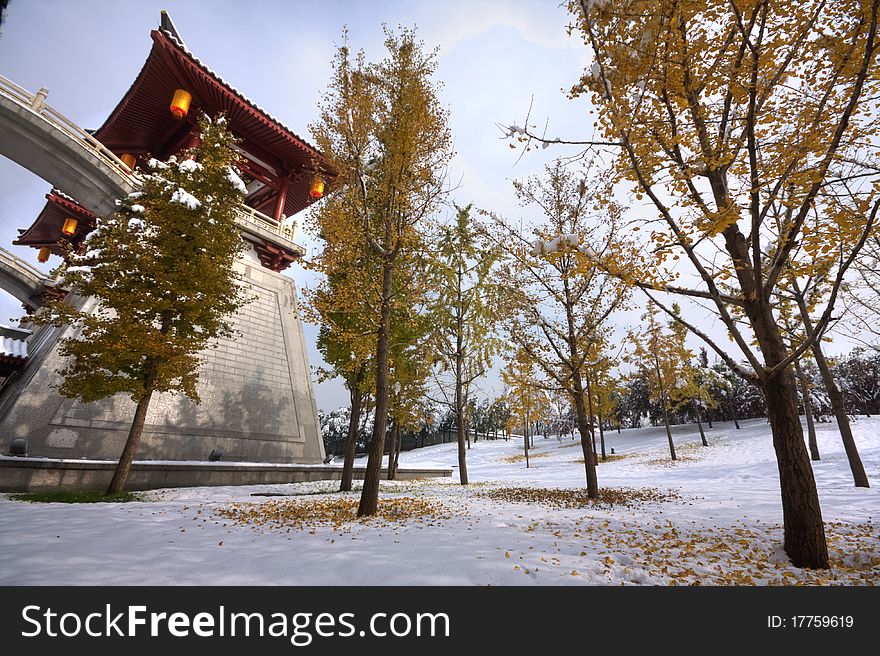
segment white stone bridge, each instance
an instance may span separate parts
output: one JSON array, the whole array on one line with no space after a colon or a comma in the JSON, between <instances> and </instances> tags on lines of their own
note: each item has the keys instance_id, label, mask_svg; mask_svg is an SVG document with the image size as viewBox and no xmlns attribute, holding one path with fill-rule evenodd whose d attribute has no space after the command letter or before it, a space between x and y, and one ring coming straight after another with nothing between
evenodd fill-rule
<instances>
[{"instance_id":1,"label":"white stone bridge","mask_svg":"<svg viewBox=\"0 0 880 656\"><path fill-rule=\"evenodd\" d=\"M33 308L38 308L42 305L44 292L55 287L55 281L29 263L16 256L5 249L0 248L0 287L9 293L24 305Z\"/></svg>"}]
</instances>

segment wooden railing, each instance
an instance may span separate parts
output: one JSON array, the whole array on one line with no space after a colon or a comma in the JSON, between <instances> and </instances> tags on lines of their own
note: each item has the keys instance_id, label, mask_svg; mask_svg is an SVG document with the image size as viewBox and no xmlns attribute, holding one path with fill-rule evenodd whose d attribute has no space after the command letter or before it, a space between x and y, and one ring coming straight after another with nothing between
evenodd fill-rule
<instances>
[{"instance_id":1,"label":"wooden railing","mask_svg":"<svg viewBox=\"0 0 880 656\"><path fill-rule=\"evenodd\" d=\"M237 221L241 227L251 226L263 229L281 237L293 243L296 235L296 222L294 225L280 224L266 215L242 203L237 209Z\"/></svg>"}]
</instances>

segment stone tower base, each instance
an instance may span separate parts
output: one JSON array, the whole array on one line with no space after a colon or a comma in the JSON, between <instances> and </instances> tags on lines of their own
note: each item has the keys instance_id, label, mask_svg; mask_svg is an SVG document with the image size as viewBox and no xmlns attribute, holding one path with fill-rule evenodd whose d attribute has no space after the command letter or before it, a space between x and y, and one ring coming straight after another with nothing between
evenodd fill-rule
<instances>
[{"instance_id":1,"label":"stone tower base","mask_svg":"<svg viewBox=\"0 0 880 656\"><path fill-rule=\"evenodd\" d=\"M239 336L218 341L218 347L204 351L198 388L202 404L194 404L181 394L154 394L144 430L135 458L139 460L206 460L212 449L223 450L223 460L283 463L321 463L324 455L309 367L293 281L258 265L247 257L235 263L246 284L246 293L255 299L242 308L233 321ZM29 456L62 458L119 459L134 414L135 404L123 395L87 404L61 397L53 387L62 381L56 372L64 363L58 352L59 340L72 334L71 329L59 330L47 326L34 335L30 342L31 360L21 376L7 383L0 400L0 450L7 452L12 438L27 437ZM87 299L82 307L94 306L94 301Z\"/></svg>"}]
</instances>

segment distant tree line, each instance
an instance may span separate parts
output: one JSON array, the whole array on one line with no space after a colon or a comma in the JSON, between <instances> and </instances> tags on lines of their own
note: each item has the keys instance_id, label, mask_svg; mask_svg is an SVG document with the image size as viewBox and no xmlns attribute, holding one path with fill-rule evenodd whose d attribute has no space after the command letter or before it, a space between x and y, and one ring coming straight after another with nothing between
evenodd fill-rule
<instances>
[{"instance_id":1,"label":"distant tree line","mask_svg":"<svg viewBox=\"0 0 880 656\"><path fill-rule=\"evenodd\" d=\"M400 429L397 451L457 441L458 427L457 414L454 408L445 407L442 411L426 402L423 406L423 415L419 426L410 424ZM502 397L492 401L471 399L466 410L464 428L468 443L485 439L510 439L509 429L511 412L506 400ZM351 417L351 406L344 406L328 412L319 411L319 420L326 453L334 456L343 454L350 427ZM368 403L367 408L361 412L355 439L355 453L367 453L374 426L372 409ZM391 436L394 426L393 420L386 428L387 435ZM389 454L392 446L390 439L384 451Z\"/></svg>"},{"instance_id":2,"label":"distant tree line","mask_svg":"<svg viewBox=\"0 0 880 656\"><path fill-rule=\"evenodd\" d=\"M734 374L722 362L709 366L705 394L698 403L702 421L710 423L767 417L766 403L760 389ZM847 353L831 360L831 370L843 396L847 411L851 416L880 414L880 352L870 349L856 348ZM638 372L622 378L610 400L611 410L603 419L603 429L612 430L662 425L663 415L659 398L652 397L645 373ZM470 439L509 438L511 428L521 432L522 426L513 427L511 409L505 395L494 399L470 399L466 414L465 430ZM573 437L577 429L574 408L563 399L548 393L545 410L536 413L530 425L530 433L544 436ZM422 437L426 445L451 441L442 437L456 434L457 425L455 409L438 410L426 404L421 428L403 431L404 447L417 442L416 437ZM832 410L827 392L814 361L805 359L801 364L806 379L813 417L819 422L832 421ZM319 413L322 433L328 454L337 453L349 430L350 406ZM358 452L365 452L373 429L372 414L369 409L362 413L356 444ZM684 403L669 412L670 424L696 423L695 404ZM698 360L706 358L704 351Z\"/></svg>"},{"instance_id":3,"label":"distant tree line","mask_svg":"<svg viewBox=\"0 0 880 656\"><path fill-rule=\"evenodd\" d=\"M767 417L766 403L759 388L731 372L724 363L716 363L710 367L711 376L700 409L703 421L713 422ZM880 352L856 347L848 353L831 359L831 372L843 396L847 413L853 416L880 414ZM649 383L644 373L639 372L625 378L616 399L615 416L623 428L635 428L647 425L656 426L662 424L662 410L659 399L652 397ZM818 421L830 421L832 413L828 393L814 361L806 358L801 363L812 404L812 413ZM678 424L696 422L695 409L691 404L683 404L670 412L671 423ZM607 426L612 427L616 421L610 417ZM801 402L801 414L806 413Z\"/></svg>"}]
</instances>

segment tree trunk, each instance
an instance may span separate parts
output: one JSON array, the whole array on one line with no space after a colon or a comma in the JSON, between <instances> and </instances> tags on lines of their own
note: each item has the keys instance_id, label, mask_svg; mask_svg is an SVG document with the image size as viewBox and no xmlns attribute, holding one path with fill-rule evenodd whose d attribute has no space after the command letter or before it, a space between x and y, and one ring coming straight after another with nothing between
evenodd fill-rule
<instances>
[{"instance_id":1,"label":"tree trunk","mask_svg":"<svg viewBox=\"0 0 880 656\"><path fill-rule=\"evenodd\" d=\"M393 264L386 260L383 265L382 298L377 340L376 361L374 423L372 439L357 516L368 516L376 514L378 505L379 484L381 468L384 452L388 405L389 353L389 337L393 284Z\"/></svg>"},{"instance_id":2,"label":"tree trunk","mask_svg":"<svg viewBox=\"0 0 880 656\"><path fill-rule=\"evenodd\" d=\"M597 407L596 410L599 430L600 440L601 457L603 461L607 460L604 436L604 418L601 410L602 404L601 390L599 389L596 394Z\"/></svg>"},{"instance_id":3,"label":"tree trunk","mask_svg":"<svg viewBox=\"0 0 880 656\"><path fill-rule=\"evenodd\" d=\"M393 420L392 425L390 439L388 464L387 469L387 480L394 480L395 474L393 465L397 449L400 432L399 421Z\"/></svg>"},{"instance_id":4,"label":"tree trunk","mask_svg":"<svg viewBox=\"0 0 880 656\"><path fill-rule=\"evenodd\" d=\"M525 421L524 426L524 452L526 463L527 469L530 466L529 461L529 420L528 413L526 413Z\"/></svg>"},{"instance_id":5,"label":"tree trunk","mask_svg":"<svg viewBox=\"0 0 880 656\"><path fill-rule=\"evenodd\" d=\"M792 367L788 366L771 378L761 378L760 383L766 402L779 474L784 526L784 549L795 566L809 568L829 568L827 545L817 489L804 438L798 410L797 393ZM769 301L745 308L768 370L779 364L785 359L787 352Z\"/></svg>"},{"instance_id":6,"label":"tree trunk","mask_svg":"<svg viewBox=\"0 0 880 656\"><path fill-rule=\"evenodd\" d=\"M703 429L700 413L699 405L696 401L692 401L694 407L696 419L698 426L703 446L709 446Z\"/></svg>"},{"instance_id":7,"label":"tree trunk","mask_svg":"<svg viewBox=\"0 0 880 656\"><path fill-rule=\"evenodd\" d=\"M812 351L834 412L853 478L856 487L870 488L869 482L854 439L842 395L831 373L830 368L821 349L818 339L813 343Z\"/></svg>"},{"instance_id":8,"label":"tree trunk","mask_svg":"<svg viewBox=\"0 0 880 656\"><path fill-rule=\"evenodd\" d=\"M732 417L735 425L736 430L740 430L740 425L737 419L734 400L731 398L729 403L731 410Z\"/></svg>"},{"instance_id":9,"label":"tree trunk","mask_svg":"<svg viewBox=\"0 0 880 656\"><path fill-rule=\"evenodd\" d=\"M670 427L666 405L665 393L661 393L661 405L663 412L663 417L671 458L673 461L677 460L675 449Z\"/></svg>"},{"instance_id":10,"label":"tree trunk","mask_svg":"<svg viewBox=\"0 0 880 656\"><path fill-rule=\"evenodd\" d=\"M784 523L784 549L796 567L825 568L829 567L825 534L816 486L805 445L796 401L797 391L790 370L786 370L783 374L768 382L764 389L779 471Z\"/></svg>"},{"instance_id":11,"label":"tree trunk","mask_svg":"<svg viewBox=\"0 0 880 656\"><path fill-rule=\"evenodd\" d=\"M583 398L582 381L579 373L575 372L573 379L573 398L577 420L577 426L580 437L582 450L584 458L588 497L592 499L598 499L599 495L595 453L588 423L586 405Z\"/></svg>"},{"instance_id":12,"label":"tree trunk","mask_svg":"<svg viewBox=\"0 0 880 656\"><path fill-rule=\"evenodd\" d=\"M660 394L660 398L664 423L668 440L671 458L674 462L677 459L669 422L667 410L667 406L665 389L657 355L654 355L655 372L657 377Z\"/></svg>"},{"instance_id":13,"label":"tree trunk","mask_svg":"<svg viewBox=\"0 0 880 656\"><path fill-rule=\"evenodd\" d=\"M401 452L402 438L399 437L397 441L393 456L393 462L389 465L392 469L393 480L395 480L398 472L399 464L399 457Z\"/></svg>"},{"instance_id":14,"label":"tree trunk","mask_svg":"<svg viewBox=\"0 0 880 656\"><path fill-rule=\"evenodd\" d=\"M586 375L586 390L588 402L588 422L590 434L591 445L593 454L597 453L593 405L592 401L591 380L590 375Z\"/></svg>"},{"instance_id":15,"label":"tree trunk","mask_svg":"<svg viewBox=\"0 0 880 656\"><path fill-rule=\"evenodd\" d=\"M455 413L456 411L457 426L458 460L460 479L460 485L468 485L467 463L466 460L466 441L464 421L464 412L466 400L463 393L462 373L463 359L461 355L460 347L456 357ZM469 441L467 447L470 448Z\"/></svg>"},{"instance_id":16,"label":"tree trunk","mask_svg":"<svg viewBox=\"0 0 880 656\"><path fill-rule=\"evenodd\" d=\"M359 384L363 377L361 369L350 391L351 408L349 426L344 449L344 458L342 475L339 492L351 491L353 478L353 465L356 453L357 439L360 432L360 424L363 396L359 388Z\"/></svg>"},{"instance_id":17,"label":"tree trunk","mask_svg":"<svg viewBox=\"0 0 880 656\"><path fill-rule=\"evenodd\" d=\"M827 392L838 424L839 430L852 474L855 486L869 488L869 482L854 439L842 395L831 373L830 368L821 349L821 334L812 343L812 352ZM793 285L806 335L811 338L815 332L806 303L795 280Z\"/></svg>"},{"instance_id":18,"label":"tree trunk","mask_svg":"<svg viewBox=\"0 0 880 656\"><path fill-rule=\"evenodd\" d=\"M808 383L798 360L795 360L794 365L796 376L800 385L804 411L806 418L808 430L808 440L811 459L814 461L820 461L820 454L818 448L812 405Z\"/></svg>"},{"instance_id":19,"label":"tree trunk","mask_svg":"<svg viewBox=\"0 0 880 656\"><path fill-rule=\"evenodd\" d=\"M362 406L361 408L362 420L359 432L359 434L365 434L368 421L369 421L370 415L371 410L366 405L369 398L369 394L365 393L362 398Z\"/></svg>"},{"instance_id":20,"label":"tree trunk","mask_svg":"<svg viewBox=\"0 0 880 656\"><path fill-rule=\"evenodd\" d=\"M150 375L148 384L145 388L145 393L142 399L138 402L133 420L123 451L115 469L113 476L105 494L110 495L119 493L123 491L130 471L133 460L145 423L146 416L153 392L152 387L155 375Z\"/></svg>"}]
</instances>

